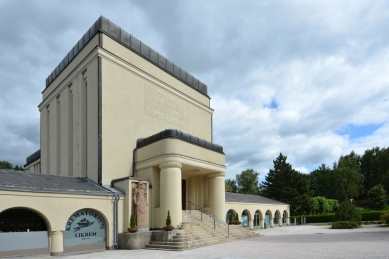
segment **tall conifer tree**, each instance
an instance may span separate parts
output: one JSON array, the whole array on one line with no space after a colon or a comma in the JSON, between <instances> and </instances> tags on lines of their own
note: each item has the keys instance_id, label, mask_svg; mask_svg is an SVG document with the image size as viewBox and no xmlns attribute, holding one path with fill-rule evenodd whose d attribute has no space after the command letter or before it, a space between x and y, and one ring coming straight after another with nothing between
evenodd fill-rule
<instances>
[{"instance_id":1,"label":"tall conifer tree","mask_svg":"<svg viewBox=\"0 0 389 259\"><path fill-rule=\"evenodd\" d=\"M309 200L313 193L310 189L309 179L310 179L309 175L304 175L294 170L290 164L286 162L288 156L283 156L281 152L274 162L274 168L270 170L261 186L261 195L273 199L287 203L291 205L291 210L293 214L299 213L303 213L309 208Z\"/></svg>"}]
</instances>

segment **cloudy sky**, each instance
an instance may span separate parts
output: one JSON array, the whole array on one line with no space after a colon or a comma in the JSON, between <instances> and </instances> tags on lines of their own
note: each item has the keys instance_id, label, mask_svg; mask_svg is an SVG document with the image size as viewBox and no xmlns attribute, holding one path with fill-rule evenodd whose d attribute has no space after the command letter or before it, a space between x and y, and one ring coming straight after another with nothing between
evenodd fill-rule
<instances>
[{"instance_id":1,"label":"cloudy sky","mask_svg":"<svg viewBox=\"0 0 389 259\"><path fill-rule=\"evenodd\" d=\"M389 1L370 1L296 1L236 1L184 0L166 1L8 1L0 0L0 160L7 160L15 164L25 164L25 158L39 148L39 112L37 106L41 100L41 93L45 86L45 79L99 16L103 15L177 64L207 84L214 114L214 142L223 146L227 157L227 178L235 178L236 174L249 167L258 171L262 180L280 152L288 156L288 160L299 172L308 173L324 162L330 165L342 155L354 150L361 154L368 148L389 146Z\"/></svg>"}]
</instances>

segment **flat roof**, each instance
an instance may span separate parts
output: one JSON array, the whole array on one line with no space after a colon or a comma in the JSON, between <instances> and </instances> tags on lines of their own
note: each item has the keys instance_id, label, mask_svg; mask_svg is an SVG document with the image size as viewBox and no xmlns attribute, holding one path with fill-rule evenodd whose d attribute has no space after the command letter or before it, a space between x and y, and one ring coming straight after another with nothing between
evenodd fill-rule
<instances>
[{"instance_id":1,"label":"flat roof","mask_svg":"<svg viewBox=\"0 0 389 259\"><path fill-rule=\"evenodd\" d=\"M165 130L153 135L146 138L142 138L137 140L137 144L136 146L137 148L141 148L148 145L163 139L168 138L174 138L182 140L201 147L217 152L223 154L223 146L208 141L189 134L176 129L167 129Z\"/></svg>"},{"instance_id":2,"label":"flat roof","mask_svg":"<svg viewBox=\"0 0 389 259\"><path fill-rule=\"evenodd\" d=\"M85 178L41 174L28 172L4 169L0 169L0 190L13 190L37 192L71 193L76 194L106 195L110 193L109 191L93 183Z\"/></svg>"},{"instance_id":3,"label":"flat roof","mask_svg":"<svg viewBox=\"0 0 389 259\"><path fill-rule=\"evenodd\" d=\"M63 59L46 79L46 89L54 80L78 54L82 49L93 37L96 33L103 33L115 40L132 51L155 65L187 85L199 92L208 97L207 90L207 86L192 75L169 60L150 47L103 16L100 16L98 19L81 38Z\"/></svg>"},{"instance_id":4,"label":"flat roof","mask_svg":"<svg viewBox=\"0 0 389 259\"><path fill-rule=\"evenodd\" d=\"M268 198L262 196L236 193L225 192L225 202L233 202L252 203L265 204L284 205L289 205L289 204L279 201Z\"/></svg>"}]
</instances>

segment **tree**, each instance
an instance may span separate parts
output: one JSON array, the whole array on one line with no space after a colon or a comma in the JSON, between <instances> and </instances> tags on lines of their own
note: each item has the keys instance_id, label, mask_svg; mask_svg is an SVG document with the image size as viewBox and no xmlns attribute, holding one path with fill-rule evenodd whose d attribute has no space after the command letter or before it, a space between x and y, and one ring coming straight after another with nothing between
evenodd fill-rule
<instances>
[{"instance_id":1,"label":"tree","mask_svg":"<svg viewBox=\"0 0 389 259\"><path fill-rule=\"evenodd\" d=\"M232 179L226 179L225 182L225 192L237 193L236 192L238 191L236 183L236 181Z\"/></svg>"},{"instance_id":2,"label":"tree","mask_svg":"<svg viewBox=\"0 0 389 259\"><path fill-rule=\"evenodd\" d=\"M319 168L315 170L310 173L310 180L311 188L314 192L314 196L323 196L327 198L332 198L333 196L333 186L332 171L327 165L323 163Z\"/></svg>"},{"instance_id":3,"label":"tree","mask_svg":"<svg viewBox=\"0 0 389 259\"><path fill-rule=\"evenodd\" d=\"M290 164L286 162L287 157L281 154L273 162L274 168L269 170L269 173L265 177L265 181L261 185L261 195L273 199L285 202L291 205L291 210L293 214L303 213L309 210L309 201L313 193L310 189L309 175L304 175L294 170Z\"/></svg>"},{"instance_id":4,"label":"tree","mask_svg":"<svg viewBox=\"0 0 389 259\"><path fill-rule=\"evenodd\" d=\"M0 169L13 169L13 166L10 162L6 161L0 161Z\"/></svg>"},{"instance_id":5,"label":"tree","mask_svg":"<svg viewBox=\"0 0 389 259\"><path fill-rule=\"evenodd\" d=\"M369 208L374 209L372 210L384 209L387 203L387 199L386 192L382 184L379 184L375 186L368 192L368 204Z\"/></svg>"},{"instance_id":6,"label":"tree","mask_svg":"<svg viewBox=\"0 0 389 259\"><path fill-rule=\"evenodd\" d=\"M331 212L335 210L339 207L338 201L333 199L326 199L326 198L322 196L318 196L310 199L310 209L312 213L326 213Z\"/></svg>"},{"instance_id":7,"label":"tree","mask_svg":"<svg viewBox=\"0 0 389 259\"><path fill-rule=\"evenodd\" d=\"M239 174L237 174L236 177L237 191L238 193L247 194L258 195L259 190L258 183L258 179L259 173L258 173L252 169L248 169Z\"/></svg>"},{"instance_id":8,"label":"tree","mask_svg":"<svg viewBox=\"0 0 389 259\"><path fill-rule=\"evenodd\" d=\"M359 223L360 226L361 222L361 214L351 202L350 200L344 200L340 205L338 210L335 214L334 220L337 221L351 221Z\"/></svg>"},{"instance_id":9,"label":"tree","mask_svg":"<svg viewBox=\"0 0 389 259\"><path fill-rule=\"evenodd\" d=\"M361 171L362 197L367 199L368 191L379 183L383 183L384 187L388 193L389 189L389 177L388 179L389 171L389 148L384 148L377 147L366 150L361 158L361 163L360 167Z\"/></svg>"},{"instance_id":10,"label":"tree","mask_svg":"<svg viewBox=\"0 0 389 259\"><path fill-rule=\"evenodd\" d=\"M4 160L5 161L0 161L0 169L11 169L20 171L24 171L24 167L22 166L17 165L13 166L13 164L9 162Z\"/></svg>"},{"instance_id":11,"label":"tree","mask_svg":"<svg viewBox=\"0 0 389 259\"><path fill-rule=\"evenodd\" d=\"M359 171L360 169L360 156L356 154L353 150L349 155L341 156L338 162L334 164L334 168L332 172L333 186L333 198L334 198L340 201L344 200L358 197L359 192L360 188L361 175Z\"/></svg>"}]
</instances>

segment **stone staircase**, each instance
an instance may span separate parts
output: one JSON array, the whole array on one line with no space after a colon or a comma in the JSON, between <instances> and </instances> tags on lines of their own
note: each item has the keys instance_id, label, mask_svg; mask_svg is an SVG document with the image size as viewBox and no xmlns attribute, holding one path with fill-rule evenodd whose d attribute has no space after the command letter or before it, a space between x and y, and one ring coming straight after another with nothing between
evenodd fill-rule
<instances>
[{"instance_id":1,"label":"stone staircase","mask_svg":"<svg viewBox=\"0 0 389 259\"><path fill-rule=\"evenodd\" d=\"M213 220L212 218L203 213L201 222L201 213L197 210L187 211L183 210L183 222L178 228L172 231L169 241L151 241L149 245L146 245L146 249L169 250L179 251L211 245L245 239L259 237L259 234L246 228L244 228L240 225L230 225L229 238L226 225ZM215 223L215 229L213 228Z\"/></svg>"}]
</instances>

